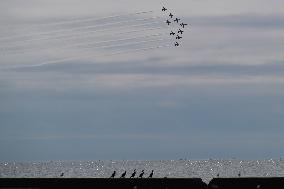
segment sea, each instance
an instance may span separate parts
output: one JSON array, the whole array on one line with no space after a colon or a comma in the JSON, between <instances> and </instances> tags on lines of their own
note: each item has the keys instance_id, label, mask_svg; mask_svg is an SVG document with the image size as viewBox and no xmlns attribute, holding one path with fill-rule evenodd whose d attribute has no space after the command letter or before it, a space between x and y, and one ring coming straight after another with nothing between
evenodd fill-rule
<instances>
[{"instance_id":1,"label":"sea","mask_svg":"<svg viewBox=\"0 0 284 189\"><path fill-rule=\"evenodd\" d=\"M122 160L117 161L113 160L78 161L57 161L35 162L0 162L0 178L57 178L61 177L70 178L109 178L114 171L116 171L116 177L119 177L126 170L126 177L130 177L135 168L138 176L143 169L145 173L142 177L148 177L152 170L154 170L153 178L201 178L204 182L209 183L212 178L220 177L224 178L229 177L284 177L284 160L280 159L254 160L236 160L238 159L222 160L211 159L205 160L188 160L184 159L176 160L158 160L154 161Z\"/></svg>"}]
</instances>

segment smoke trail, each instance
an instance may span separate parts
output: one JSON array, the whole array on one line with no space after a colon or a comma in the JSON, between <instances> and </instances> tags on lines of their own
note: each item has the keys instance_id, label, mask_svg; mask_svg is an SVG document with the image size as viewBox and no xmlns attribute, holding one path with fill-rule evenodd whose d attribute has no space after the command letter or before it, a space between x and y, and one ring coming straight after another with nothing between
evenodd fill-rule
<instances>
[{"instance_id":1,"label":"smoke trail","mask_svg":"<svg viewBox=\"0 0 284 189\"><path fill-rule=\"evenodd\" d=\"M95 37L118 36L120 35L133 33L149 31L161 29L165 29L165 27L153 27L151 28L141 29L126 31L121 32L105 33L97 33L97 31L90 31L84 32L84 34L83 36L82 34L83 32L79 33L77 33L65 36L58 36L54 37L52 36L44 38L28 39L24 41L21 41L21 43L14 41L11 45L11 43L7 45L5 43L5 48L10 47L18 47L27 43L38 41L47 40L58 41L64 39L83 39L89 37Z\"/></svg>"},{"instance_id":2,"label":"smoke trail","mask_svg":"<svg viewBox=\"0 0 284 189\"><path fill-rule=\"evenodd\" d=\"M147 26L153 24L158 24L161 22L151 22L153 23L148 23L140 24L130 25L126 26L116 27L116 29L119 28L123 28L123 29L128 27L132 28L130 27L136 27ZM99 28L98 30L94 30L91 32L100 32L107 31L110 29L102 29L100 30ZM59 39L66 36L64 36L64 35L62 36L57 36L57 40L59 37ZM81 35L86 32L80 32L82 33L79 34ZM88 31L87 31L88 34L90 32ZM71 36L73 35L72 33Z\"/></svg>"},{"instance_id":3,"label":"smoke trail","mask_svg":"<svg viewBox=\"0 0 284 189\"><path fill-rule=\"evenodd\" d=\"M17 66L6 68L4 68L0 69L1 70L18 69L23 68L27 68L40 67L46 65L61 63L68 61L76 60L77 59L81 57L88 58L94 58L98 57L111 56L115 55L131 53L135 52L139 52L151 50L167 47L171 46L172 45L168 43L164 45L155 46L151 47L141 48L134 49L123 51L117 51L117 52L100 55L96 55L96 57L94 54L90 55L84 55L73 57L57 60L55 60L43 62L39 64L29 65Z\"/></svg>"},{"instance_id":4,"label":"smoke trail","mask_svg":"<svg viewBox=\"0 0 284 189\"><path fill-rule=\"evenodd\" d=\"M69 45L67 40L67 44L58 46L52 47L53 49L60 48L60 49L65 48L72 48L72 47L76 48L83 47L87 45L94 45L108 43L113 42L117 42L131 40L139 39L144 38L149 38L157 36L161 36L165 34L161 33L157 33L155 34L149 35L145 35L136 37L122 38L123 39L106 40L97 42L79 43ZM35 49L36 48L37 52L39 50L43 50L46 48L40 48L34 47L34 48L25 49L21 51L13 50L15 51L10 51L6 49L1 52L5 52L6 56L8 54L12 54L25 53L30 51L34 51ZM66 41L62 41L65 42L66 44Z\"/></svg>"},{"instance_id":5,"label":"smoke trail","mask_svg":"<svg viewBox=\"0 0 284 189\"><path fill-rule=\"evenodd\" d=\"M25 30L30 30L31 27L35 27L36 28L42 26L54 26L58 25L73 24L78 23L95 21L99 21L112 18L119 18L124 16L139 15L143 14L152 13L155 11L151 10L149 11L145 11L132 13L116 15L109 16L97 18L98 17L92 18L94 17L89 18L75 19L63 21L48 23L42 23L34 25L35 26L31 26L28 28L23 29ZM10 29L9 27L8 29ZM22 28L21 30L23 30Z\"/></svg>"},{"instance_id":6,"label":"smoke trail","mask_svg":"<svg viewBox=\"0 0 284 189\"><path fill-rule=\"evenodd\" d=\"M48 32L38 33L27 35L22 35L12 36L8 37L0 38L0 41L18 38L21 37L32 37L46 35L50 35L63 32L78 31L82 30L83 29L90 29L102 27L116 25L125 23L129 23L135 21L143 21L154 20L162 17L155 16L155 17L146 18L140 19L129 20L117 22L110 23L98 25L86 26L82 26L76 27L71 29L69 28L58 30Z\"/></svg>"}]
</instances>

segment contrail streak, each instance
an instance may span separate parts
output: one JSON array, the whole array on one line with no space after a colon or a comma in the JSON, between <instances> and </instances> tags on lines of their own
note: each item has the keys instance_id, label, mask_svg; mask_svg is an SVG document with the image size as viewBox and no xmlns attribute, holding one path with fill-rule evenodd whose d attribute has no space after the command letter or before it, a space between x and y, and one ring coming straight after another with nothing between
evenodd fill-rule
<instances>
[{"instance_id":1,"label":"contrail streak","mask_svg":"<svg viewBox=\"0 0 284 189\"><path fill-rule=\"evenodd\" d=\"M59 49L66 48L83 47L87 45L94 45L107 43L123 41L139 39L145 38L149 38L159 36L165 35L162 33L155 33L157 34L139 36L137 37L132 37L117 39L109 40L105 40L96 42L80 43L70 44L70 41L63 41L61 42L66 44L64 44L59 46L51 47L50 48L56 49L59 48ZM35 49L36 48L37 52L39 50L43 50L49 48L50 47L44 47L38 48L38 47L32 47L34 48L14 50L4 49L2 52L5 52L6 55L7 54L12 54L27 53L30 51L34 51ZM0 55L1 53L1 52L0 50Z\"/></svg>"},{"instance_id":2,"label":"contrail streak","mask_svg":"<svg viewBox=\"0 0 284 189\"><path fill-rule=\"evenodd\" d=\"M44 62L39 64L30 65L20 66L16 66L8 68L3 68L0 70L14 69L25 68L29 68L38 67L46 65L55 64L78 59L79 57L92 58L107 56L111 56L115 55L124 54L135 52L145 51L150 50L167 47L171 46L171 44L167 44L163 45L155 46L151 47L141 48L124 51L119 51L112 53L100 55L96 55L96 56L92 54L93 55L84 55L73 57L57 60Z\"/></svg>"},{"instance_id":3,"label":"contrail streak","mask_svg":"<svg viewBox=\"0 0 284 189\"><path fill-rule=\"evenodd\" d=\"M80 47L83 49L87 49L92 48L96 49L99 48L106 48L121 47L130 45L134 45L138 44L151 42L160 41L167 40L164 38L157 38L159 39L149 40L141 41L129 43L124 43L116 45L111 45L101 46L97 46L93 47L90 45L87 47Z\"/></svg>"},{"instance_id":4,"label":"contrail streak","mask_svg":"<svg viewBox=\"0 0 284 189\"><path fill-rule=\"evenodd\" d=\"M112 36L116 36L126 34L141 32L148 31L156 30L161 29L165 29L165 27L151 27L153 28L140 29L127 31L110 33L101 33L98 35L97 31L92 31L86 32L82 37L82 33L76 33L72 35L72 34L68 36L62 36L52 37L52 36L44 38L30 39L24 41L20 41L20 43L16 41L13 41L13 43L5 44L5 47L18 47L27 43L36 41L49 40L56 41L64 39L82 39L90 37L101 37Z\"/></svg>"},{"instance_id":5,"label":"contrail streak","mask_svg":"<svg viewBox=\"0 0 284 189\"><path fill-rule=\"evenodd\" d=\"M33 27L37 28L35 27L46 26L52 26L61 25L70 24L86 22L95 21L99 21L112 18L117 18L125 16L135 15L139 15L143 14L152 13L155 11L151 10L149 11L144 11L132 13L116 15L109 16L97 18L97 17L86 18L76 19L69 20L56 22L48 23L42 23L30 26L31 27L23 30L29 30L32 26ZM24 29L20 29L22 30Z\"/></svg>"},{"instance_id":6,"label":"contrail streak","mask_svg":"<svg viewBox=\"0 0 284 189\"><path fill-rule=\"evenodd\" d=\"M50 35L63 32L78 31L79 29L79 31L83 29L89 29L101 27L110 26L119 24L128 23L135 21L143 21L154 20L160 18L162 18L158 16L153 17L140 19L129 20L117 22L110 23L98 25L86 26L81 26L73 28L69 29L71 28L62 29L48 32L38 33L27 35L21 35L6 37L0 38L0 40L6 40L13 39L21 37L30 37L46 35Z\"/></svg>"},{"instance_id":7,"label":"contrail streak","mask_svg":"<svg viewBox=\"0 0 284 189\"><path fill-rule=\"evenodd\" d=\"M68 44L57 46L55 48L62 48L83 47L87 45L94 45L106 43L115 42L131 40L139 39L144 38L148 38L157 36L161 36L165 34L162 33L156 33L158 34L147 35L135 37L123 38L121 39L107 40L96 42L80 43L68 45ZM34 47L35 48L23 49L25 50L19 49L23 51L7 50L3 50L4 53L5 51L5 54L14 54L25 53L30 51L34 51L35 49L38 50L43 50L47 48L40 48ZM54 49L54 47L50 47L52 48ZM62 41L65 42L66 44L66 41Z\"/></svg>"}]
</instances>

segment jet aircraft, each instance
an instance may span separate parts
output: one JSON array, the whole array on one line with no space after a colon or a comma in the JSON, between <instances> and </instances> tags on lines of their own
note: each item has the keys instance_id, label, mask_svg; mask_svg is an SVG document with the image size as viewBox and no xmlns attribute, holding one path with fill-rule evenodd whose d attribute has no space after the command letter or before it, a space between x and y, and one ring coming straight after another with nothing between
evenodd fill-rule
<instances>
[{"instance_id":1,"label":"jet aircraft","mask_svg":"<svg viewBox=\"0 0 284 189\"><path fill-rule=\"evenodd\" d=\"M182 37L181 38L178 34L176 38L177 39L181 39Z\"/></svg>"},{"instance_id":2,"label":"jet aircraft","mask_svg":"<svg viewBox=\"0 0 284 189\"><path fill-rule=\"evenodd\" d=\"M168 10L164 7L163 6L162 11L165 11Z\"/></svg>"},{"instance_id":3,"label":"jet aircraft","mask_svg":"<svg viewBox=\"0 0 284 189\"><path fill-rule=\"evenodd\" d=\"M166 22L169 26L171 22L168 20Z\"/></svg>"},{"instance_id":4,"label":"jet aircraft","mask_svg":"<svg viewBox=\"0 0 284 189\"><path fill-rule=\"evenodd\" d=\"M174 15L171 13L169 15L170 18L173 18Z\"/></svg>"},{"instance_id":5,"label":"jet aircraft","mask_svg":"<svg viewBox=\"0 0 284 189\"><path fill-rule=\"evenodd\" d=\"M176 41L175 46L179 46L179 43L177 42Z\"/></svg>"},{"instance_id":6,"label":"jet aircraft","mask_svg":"<svg viewBox=\"0 0 284 189\"><path fill-rule=\"evenodd\" d=\"M182 24L179 25L183 27L183 28L187 25L189 24L180 23Z\"/></svg>"},{"instance_id":7,"label":"jet aircraft","mask_svg":"<svg viewBox=\"0 0 284 189\"><path fill-rule=\"evenodd\" d=\"M173 21L178 23L180 19L181 20L182 19L177 18Z\"/></svg>"},{"instance_id":8,"label":"jet aircraft","mask_svg":"<svg viewBox=\"0 0 284 189\"><path fill-rule=\"evenodd\" d=\"M183 34L184 31L180 29L179 29L178 33Z\"/></svg>"},{"instance_id":9,"label":"jet aircraft","mask_svg":"<svg viewBox=\"0 0 284 189\"><path fill-rule=\"evenodd\" d=\"M175 34L172 30L170 34L171 35L175 35Z\"/></svg>"}]
</instances>

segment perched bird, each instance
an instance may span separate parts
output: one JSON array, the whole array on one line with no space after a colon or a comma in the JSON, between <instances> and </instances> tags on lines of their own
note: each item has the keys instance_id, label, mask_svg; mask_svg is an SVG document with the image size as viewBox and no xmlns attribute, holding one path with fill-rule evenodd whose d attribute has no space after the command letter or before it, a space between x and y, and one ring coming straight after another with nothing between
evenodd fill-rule
<instances>
[{"instance_id":1,"label":"perched bird","mask_svg":"<svg viewBox=\"0 0 284 189\"><path fill-rule=\"evenodd\" d=\"M64 175L64 173L62 173L61 172L60 177L63 177Z\"/></svg>"},{"instance_id":2,"label":"perched bird","mask_svg":"<svg viewBox=\"0 0 284 189\"><path fill-rule=\"evenodd\" d=\"M142 178L144 174L144 170L143 169L139 176L139 178Z\"/></svg>"},{"instance_id":3,"label":"perched bird","mask_svg":"<svg viewBox=\"0 0 284 189\"><path fill-rule=\"evenodd\" d=\"M218 179L219 177L219 172L217 175Z\"/></svg>"},{"instance_id":4,"label":"perched bird","mask_svg":"<svg viewBox=\"0 0 284 189\"><path fill-rule=\"evenodd\" d=\"M130 178L134 178L136 174L136 169L135 169Z\"/></svg>"},{"instance_id":5,"label":"perched bird","mask_svg":"<svg viewBox=\"0 0 284 189\"><path fill-rule=\"evenodd\" d=\"M116 171L114 171L111 176L110 178L114 178L116 174Z\"/></svg>"},{"instance_id":6,"label":"perched bird","mask_svg":"<svg viewBox=\"0 0 284 189\"><path fill-rule=\"evenodd\" d=\"M148 178L152 178L153 176L153 169L149 176Z\"/></svg>"},{"instance_id":7,"label":"perched bird","mask_svg":"<svg viewBox=\"0 0 284 189\"><path fill-rule=\"evenodd\" d=\"M239 171L238 176L241 177L241 173Z\"/></svg>"},{"instance_id":8,"label":"perched bird","mask_svg":"<svg viewBox=\"0 0 284 189\"><path fill-rule=\"evenodd\" d=\"M121 176L120 178L125 178L126 174L126 170Z\"/></svg>"}]
</instances>

